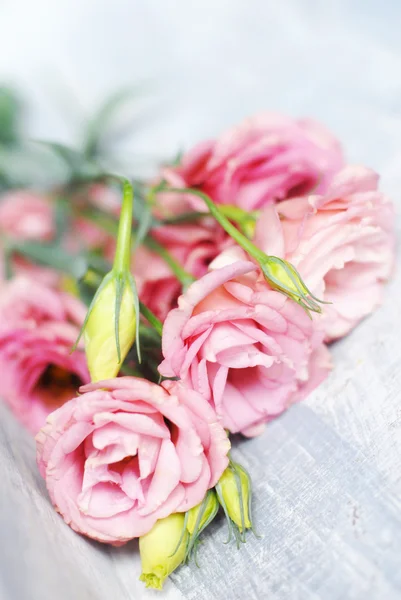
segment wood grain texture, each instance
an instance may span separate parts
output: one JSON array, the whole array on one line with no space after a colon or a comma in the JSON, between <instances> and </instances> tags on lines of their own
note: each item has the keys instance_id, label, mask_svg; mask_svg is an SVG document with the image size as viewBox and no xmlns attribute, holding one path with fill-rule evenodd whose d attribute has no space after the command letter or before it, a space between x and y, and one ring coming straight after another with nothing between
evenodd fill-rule
<instances>
[{"instance_id":1,"label":"wood grain texture","mask_svg":"<svg viewBox=\"0 0 401 600\"><path fill-rule=\"evenodd\" d=\"M260 541L251 536L241 550L223 543L227 535L223 521L214 522L199 552L200 569L193 565L176 571L162 594L146 592L138 579L140 569L136 543L115 549L93 543L72 532L52 508L35 464L34 443L4 407L0 405L0 600L130 600L141 598L239 600L399 600L401 596L401 277L398 272L388 288L383 306L348 337L332 347L336 367L330 378L309 399L269 425L265 436L235 444L233 455L251 471L255 487L254 510ZM15 0L2 20L0 5L0 39L10 44L0 58L0 75L9 73L1 62L4 55L27 90L37 87L32 61L35 56L38 64L49 64L49 55L64 72L74 74L77 98L84 89L89 107L106 83L112 88L135 76L159 76L176 112L165 115L130 145L132 153L142 149L171 156L182 141L193 142L261 108L279 109L295 114L315 115L329 125L343 139L350 161L367 163L383 173L383 188L392 194L399 210L401 182L401 79L401 46L398 28L401 6L396 2L293 0L283 3L261 0L251 3L203 0L201 11L194 3L176 0L174 11L158 0L146 2L117 0L106 16L101 16L105 1L59 0L57 10L49 11L50 0L37 0L33 5ZM36 27L26 27L23 61L19 60L14 41L20 22L21 10L34 11L46 20L49 33L38 40ZM31 130L49 139L64 135L50 114L37 109ZM114 37L114 56L104 44L104 32L89 26L96 16ZM59 38L68 42L63 50L58 44ZM88 83L87 74L93 67L93 79Z\"/></svg>"}]
</instances>

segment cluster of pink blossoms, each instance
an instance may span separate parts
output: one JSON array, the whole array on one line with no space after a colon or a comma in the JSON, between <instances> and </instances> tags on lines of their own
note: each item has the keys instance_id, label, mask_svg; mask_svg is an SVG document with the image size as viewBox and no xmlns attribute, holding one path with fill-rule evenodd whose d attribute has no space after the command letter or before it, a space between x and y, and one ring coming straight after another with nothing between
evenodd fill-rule
<instances>
[{"instance_id":1,"label":"cluster of pink blossoms","mask_svg":"<svg viewBox=\"0 0 401 600\"><path fill-rule=\"evenodd\" d=\"M253 436L261 433L269 421L306 396L326 378L331 368L329 343L347 334L380 304L394 261L393 205L378 189L378 176L367 167L346 165L338 141L320 125L308 120L296 120L273 114L261 114L224 133L219 139L203 142L183 156L178 166L164 168L156 180L166 187L196 190L207 194L219 208L240 227L241 219L252 225L246 232L260 250L291 262L314 295L324 301L322 313L310 317L298 303L269 286L257 262L245 253L213 218L200 197L190 193L160 191L153 206L155 223L148 237L162 247L195 281L184 290L165 258L150 245L139 246L131 260L140 300L163 322L161 376L174 379L160 384L139 377L123 376L91 384L83 346L69 354L86 314L83 303L64 290L61 275L16 256L12 265L17 278L2 284L0 292L0 395L24 424L37 435L38 462L54 505L73 529L101 541L118 545L150 531L158 519L194 508L217 482L228 465L229 442L225 431ZM0 232L9 239L47 241L55 237L54 211L48 198L25 192L12 192L0 201ZM66 238L66 250L87 244L107 258L115 247L114 239L85 217L75 219L74 234ZM115 215L114 199L97 191L96 200L99 209Z\"/></svg>"}]
</instances>

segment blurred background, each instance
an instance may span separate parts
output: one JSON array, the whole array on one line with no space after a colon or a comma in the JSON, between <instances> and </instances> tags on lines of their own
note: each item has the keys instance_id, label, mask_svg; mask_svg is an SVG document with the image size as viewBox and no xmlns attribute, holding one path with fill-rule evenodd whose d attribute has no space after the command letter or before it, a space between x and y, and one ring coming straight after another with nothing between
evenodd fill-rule
<instances>
[{"instance_id":1,"label":"blurred background","mask_svg":"<svg viewBox=\"0 0 401 600\"><path fill-rule=\"evenodd\" d=\"M0 0L0 82L11 87L18 93L24 109L22 113L24 132L29 137L56 141L75 146L82 142L85 126L111 94L136 86L135 99L119 107L119 132L126 131L110 140L108 147L115 163L128 174L151 171L156 163L171 158L181 149L202 138L215 135L228 126L257 111L271 109L299 116L312 116L324 122L343 141L349 161L366 163L381 172L385 191L397 192L401 178L401 77L401 41L399 35L401 4L392 0L381 2L374 0L289 0L282 2L271 0L202 0L112 0L35 0Z\"/></svg>"}]
</instances>

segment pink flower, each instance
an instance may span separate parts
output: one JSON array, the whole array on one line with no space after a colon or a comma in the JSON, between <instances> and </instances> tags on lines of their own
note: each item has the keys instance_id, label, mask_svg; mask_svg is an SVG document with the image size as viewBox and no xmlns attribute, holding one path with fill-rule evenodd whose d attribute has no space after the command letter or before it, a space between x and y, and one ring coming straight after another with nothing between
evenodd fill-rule
<instances>
[{"instance_id":1,"label":"pink flower","mask_svg":"<svg viewBox=\"0 0 401 600\"><path fill-rule=\"evenodd\" d=\"M55 236L54 217L52 204L45 197L30 191L22 190L19 190L6 193L0 200L0 231L4 234L11 238L21 240L30 240L49 241Z\"/></svg>"},{"instance_id":2,"label":"pink flower","mask_svg":"<svg viewBox=\"0 0 401 600\"><path fill-rule=\"evenodd\" d=\"M336 175L326 195L294 198L266 210L257 227L256 243L266 251L287 259L299 270L309 288L319 297L333 304L324 305L322 321L328 341L345 335L380 304L385 281L390 277L394 263L394 206L377 188L379 178L372 170L362 167L347 167Z\"/></svg>"},{"instance_id":3,"label":"pink flower","mask_svg":"<svg viewBox=\"0 0 401 600\"><path fill-rule=\"evenodd\" d=\"M144 246L141 246L136 250L134 260L134 266L133 270L140 300L161 320L163 321L170 310L176 306L177 300L181 292L181 285L165 261L155 253Z\"/></svg>"},{"instance_id":4,"label":"pink flower","mask_svg":"<svg viewBox=\"0 0 401 600\"><path fill-rule=\"evenodd\" d=\"M123 377L81 387L82 395L72 400L50 415L45 426L37 436L37 452L39 468L44 478L52 501L67 523L75 530L99 541L120 545L149 531L158 519L166 517L173 512L184 512L200 502L209 488L215 485L228 463L229 441L213 410L200 395L175 382L166 382L160 386L145 380L131 377Z\"/></svg>"},{"instance_id":5,"label":"pink flower","mask_svg":"<svg viewBox=\"0 0 401 600\"><path fill-rule=\"evenodd\" d=\"M325 192L333 175L344 164L339 142L322 125L310 120L294 120L288 117L272 113L263 113L244 121L238 126L229 130L218 139L200 143L192 150L184 156L179 166L165 169L163 176L168 183L175 187L196 187L210 196L216 203L235 205L247 211L260 209L277 200L281 200L306 193L316 188L320 192ZM169 198L165 194L164 199L172 212L180 212L183 202L182 195L174 198ZM186 201L197 210L205 210L202 201L193 197L186 197Z\"/></svg>"},{"instance_id":6,"label":"pink flower","mask_svg":"<svg viewBox=\"0 0 401 600\"><path fill-rule=\"evenodd\" d=\"M84 248L87 249L105 251L111 246L114 251L115 242L114 237L97 224L86 217L80 216L75 218L70 231L68 233L65 240L65 246L68 252L78 252Z\"/></svg>"},{"instance_id":7,"label":"pink flower","mask_svg":"<svg viewBox=\"0 0 401 600\"><path fill-rule=\"evenodd\" d=\"M121 191L119 191L114 188L101 183L94 183L89 187L88 194L88 201L97 208L107 213L112 214L118 217L121 209Z\"/></svg>"},{"instance_id":8,"label":"pink flower","mask_svg":"<svg viewBox=\"0 0 401 600\"><path fill-rule=\"evenodd\" d=\"M0 396L11 408L18 419L35 435L45 421L48 414L72 396L81 384L90 381L82 348L70 355L70 351L76 339L86 311L85 307L74 297L59 293L33 280L19 277L5 284L0 295Z\"/></svg>"},{"instance_id":9,"label":"pink flower","mask_svg":"<svg viewBox=\"0 0 401 600\"><path fill-rule=\"evenodd\" d=\"M301 307L278 292L272 291L262 279L255 264L244 260L239 260L210 272L191 286L178 302L179 308L171 311L164 324L162 346L165 359L158 369L163 376L178 376L189 386L200 392L215 408L226 428L233 433L240 432L246 435L255 435L263 431L263 424L281 413L292 403L301 399L325 378L330 367L329 354L322 342L322 335ZM228 250L225 260L233 260Z\"/></svg>"},{"instance_id":10,"label":"pink flower","mask_svg":"<svg viewBox=\"0 0 401 600\"><path fill-rule=\"evenodd\" d=\"M50 242L55 235L54 214L52 204L46 197L27 190L16 190L4 194L0 200L0 233L12 240L25 241L25 240L45 242ZM59 278L57 273L53 270L42 266L33 264L21 256L14 254L12 262L13 272L17 274L31 276L47 285L55 285ZM2 258L0 268L0 279L5 279L5 264Z\"/></svg>"},{"instance_id":11,"label":"pink flower","mask_svg":"<svg viewBox=\"0 0 401 600\"><path fill-rule=\"evenodd\" d=\"M162 245L185 271L197 278L206 273L210 262L226 247L233 243L223 230L213 219L205 218L202 223L160 226L152 230L152 235L157 242ZM163 321L170 310L177 306L177 300L181 293L182 286L164 259L143 246L136 251L134 259L134 271L141 301L149 308Z\"/></svg>"}]
</instances>

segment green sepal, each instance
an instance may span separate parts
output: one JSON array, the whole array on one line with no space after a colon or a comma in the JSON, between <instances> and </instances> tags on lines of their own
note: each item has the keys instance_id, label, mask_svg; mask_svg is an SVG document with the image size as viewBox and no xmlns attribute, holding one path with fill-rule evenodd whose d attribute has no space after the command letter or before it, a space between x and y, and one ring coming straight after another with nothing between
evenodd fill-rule
<instances>
[{"instance_id":1,"label":"green sepal","mask_svg":"<svg viewBox=\"0 0 401 600\"><path fill-rule=\"evenodd\" d=\"M238 526L230 515L230 508L226 502L220 480L215 487L218 499L226 517L229 535L225 543L229 543L234 535L238 550L241 543L246 543L246 533L249 528L257 538L259 537L256 532L253 524L252 513L252 487L250 475L245 468L230 459L229 466L226 468L232 473L235 482L239 505L241 526ZM248 501L245 509L243 490L243 485L241 481L239 469L241 470L246 479L246 485L248 497ZM247 519L249 523L247 526Z\"/></svg>"},{"instance_id":2,"label":"green sepal","mask_svg":"<svg viewBox=\"0 0 401 600\"><path fill-rule=\"evenodd\" d=\"M113 271L106 274L101 283L97 289L91 302L80 330L77 339L72 348L70 352L71 354L75 351L82 336L96 302L102 291L105 287L110 282L114 275Z\"/></svg>"},{"instance_id":3,"label":"green sepal","mask_svg":"<svg viewBox=\"0 0 401 600\"><path fill-rule=\"evenodd\" d=\"M208 491L200 505L194 528L192 533L187 529L189 533L184 561L189 562L193 556L193 558L198 567L196 555L199 543L199 536L209 525L213 521L217 514L219 509L219 504L216 498L215 491L212 489ZM212 502L212 509L207 519L203 522L203 518L209 502ZM189 516L189 510L186 514L187 520ZM213 496L215 500L213 504Z\"/></svg>"},{"instance_id":4,"label":"green sepal","mask_svg":"<svg viewBox=\"0 0 401 600\"><path fill-rule=\"evenodd\" d=\"M128 275L128 281L131 288L133 294L135 314L136 324L136 348L138 359L140 365L142 360L141 358L140 335L140 306L139 297L135 280L130 272Z\"/></svg>"}]
</instances>

